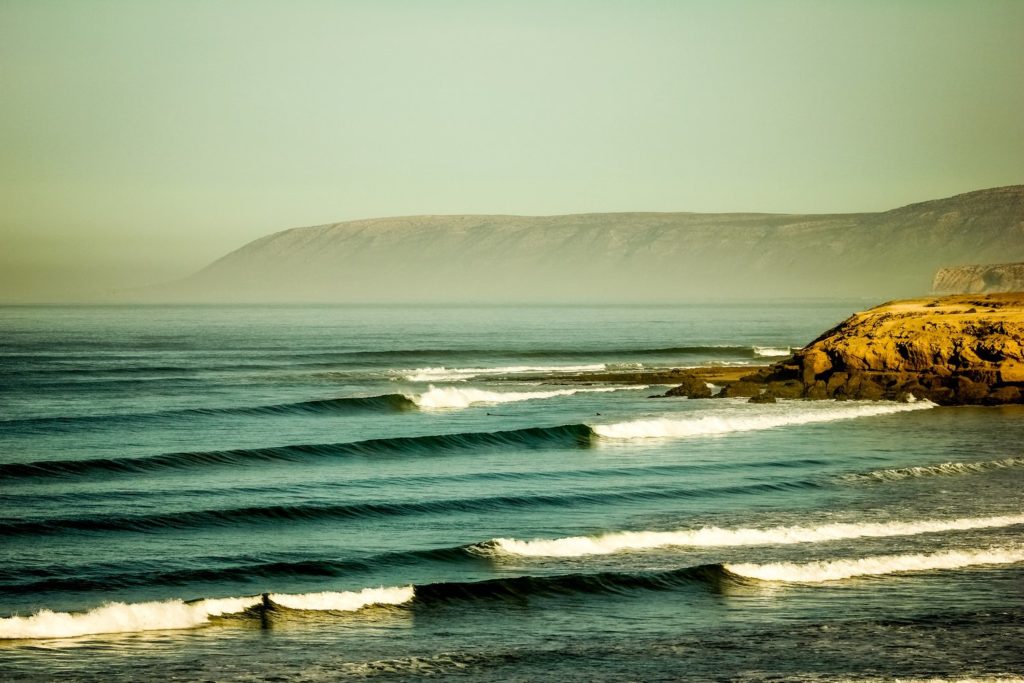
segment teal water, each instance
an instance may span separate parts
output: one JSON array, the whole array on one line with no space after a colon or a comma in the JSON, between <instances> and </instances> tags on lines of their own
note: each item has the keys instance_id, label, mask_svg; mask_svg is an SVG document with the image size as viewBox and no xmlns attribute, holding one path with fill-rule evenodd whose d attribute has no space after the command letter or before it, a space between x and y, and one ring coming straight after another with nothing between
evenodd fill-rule
<instances>
[{"instance_id":1,"label":"teal water","mask_svg":"<svg viewBox=\"0 0 1024 683\"><path fill-rule=\"evenodd\" d=\"M649 399L664 388L615 385L587 377L606 370L764 363L811 340L864 302L746 306L486 308L328 307L10 307L0 309L0 678L7 680L315 680L434 677L479 680L750 680L949 679L1019 674L1024 666L1024 505L1024 411L1018 408L939 408L924 404L789 401L758 406L731 399Z\"/></svg>"}]
</instances>

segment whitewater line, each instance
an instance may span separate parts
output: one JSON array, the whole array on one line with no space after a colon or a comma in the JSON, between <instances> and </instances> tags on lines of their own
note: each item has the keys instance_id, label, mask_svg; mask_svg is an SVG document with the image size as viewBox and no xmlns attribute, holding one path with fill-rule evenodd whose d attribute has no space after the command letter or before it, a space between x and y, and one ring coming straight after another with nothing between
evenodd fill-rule
<instances>
[{"instance_id":1,"label":"whitewater line","mask_svg":"<svg viewBox=\"0 0 1024 683\"><path fill-rule=\"evenodd\" d=\"M601 437L608 439L642 439L718 435L738 432L757 431L786 426L828 422L934 408L937 404L924 400L910 403L876 402L846 402L826 401L795 404L791 402L753 406L745 404L733 411L699 417L646 419L592 426L593 431Z\"/></svg>"},{"instance_id":2,"label":"whitewater line","mask_svg":"<svg viewBox=\"0 0 1024 683\"><path fill-rule=\"evenodd\" d=\"M464 381L475 377L519 374L562 373L601 372L607 369L607 364L590 364L586 365L554 366L513 366L482 368L457 368L433 367L396 371L400 378L410 382Z\"/></svg>"},{"instance_id":3,"label":"whitewater line","mask_svg":"<svg viewBox=\"0 0 1024 683\"><path fill-rule=\"evenodd\" d=\"M844 560L820 561L805 563L725 564L724 568L733 574L766 581L813 583L834 581L861 576L884 575L893 573L953 569L982 565L998 565L1024 562L1024 547L994 547L989 549L944 551L928 554L917 554L878 556Z\"/></svg>"},{"instance_id":4,"label":"whitewater line","mask_svg":"<svg viewBox=\"0 0 1024 683\"><path fill-rule=\"evenodd\" d=\"M868 523L836 523L810 527L784 526L765 528L739 528L731 529L710 526L691 530L618 532L594 536L580 536L552 539L520 540L508 538L498 538L470 547L473 552L484 555L505 555L529 557L577 557L639 551L668 547L711 547L802 544L861 538L876 538L1010 526L1024 524L1024 514L1005 516L900 522Z\"/></svg>"},{"instance_id":5,"label":"whitewater line","mask_svg":"<svg viewBox=\"0 0 1024 683\"><path fill-rule=\"evenodd\" d=\"M779 348L773 347L752 346L752 350L755 356L760 357L783 357L791 355L794 349L791 347L783 347Z\"/></svg>"},{"instance_id":6,"label":"whitewater line","mask_svg":"<svg viewBox=\"0 0 1024 683\"><path fill-rule=\"evenodd\" d=\"M975 462L976 463L950 462L929 466L920 466L877 470L865 473L854 473L841 475L840 479L848 481L886 481L935 476L949 476L982 472L992 470L1024 466L1024 457L1012 457L999 460Z\"/></svg>"},{"instance_id":7,"label":"whitewater line","mask_svg":"<svg viewBox=\"0 0 1024 683\"><path fill-rule=\"evenodd\" d=\"M56 612L44 609L28 617L14 616L0 619L0 639L62 638L96 634L196 628L210 623L211 617L240 613L261 603L261 596L210 598L187 603L179 599L138 603L111 602L84 612ZM288 608L303 610L355 611L372 605L398 605L412 600L414 593L412 585L407 587L370 588L355 592L327 592L300 594L273 594L269 596L273 602Z\"/></svg>"},{"instance_id":8,"label":"whitewater line","mask_svg":"<svg viewBox=\"0 0 1024 683\"><path fill-rule=\"evenodd\" d=\"M464 408L478 404L499 404L574 395L580 393L604 393L620 391L648 389L647 385L619 387L580 388L523 392L494 392L470 388L438 387L431 385L426 392L408 397L419 407L424 409Z\"/></svg>"}]
</instances>

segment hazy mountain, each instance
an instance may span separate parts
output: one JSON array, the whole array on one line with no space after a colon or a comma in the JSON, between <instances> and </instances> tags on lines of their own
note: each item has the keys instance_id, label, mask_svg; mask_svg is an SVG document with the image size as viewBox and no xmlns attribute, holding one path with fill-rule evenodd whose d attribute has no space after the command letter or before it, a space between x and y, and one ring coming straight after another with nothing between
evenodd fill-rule
<instances>
[{"instance_id":1,"label":"hazy mountain","mask_svg":"<svg viewBox=\"0 0 1024 683\"><path fill-rule=\"evenodd\" d=\"M943 266L1024 261L1024 185L973 192L878 213L817 215L657 213L588 214L541 217L493 215L422 216L372 219L285 230L251 242L183 280L149 290L144 296L154 300L252 302L302 301L379 302L657 302L788 297L854 297L895 298L928 292L936 269Z\"/></svg>"}]
</instances>

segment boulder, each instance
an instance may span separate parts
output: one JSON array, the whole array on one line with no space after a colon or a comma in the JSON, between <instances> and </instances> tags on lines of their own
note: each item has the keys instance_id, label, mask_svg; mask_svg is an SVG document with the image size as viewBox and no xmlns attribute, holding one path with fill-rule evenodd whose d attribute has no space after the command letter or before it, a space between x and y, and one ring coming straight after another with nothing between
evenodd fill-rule
<instances>
[{"instance_id":1,"label":"boulder","mask_svg":"<svg viewBox=\"0 0 1024 683\"><path fill-rule=\"evenodd\" d=\"M803 394L803 386L800 381L793 379L779 381L771 381L766 384L766 392L778 398L784 398L791 399L800 398Z\"/></svg>"},{"instance_id":2,"label":"boulder","mask_svg":"<svg viewBox=\"0 0 1024 683\"><path fill-rule=\"evenodd\" d=\"M717 396L721 398L748 397L759 395L764 388L764 384L741 380L724 386Z\"/></svg>"},{"instance_id":3,"label":"boulder","mask_svg":"<svg viewBox=\"0 0 1024 683\"><path fill-rule=\"evenodd\" d=\"M695 376L688 376L683 378L679 385L668 390L662 397L711 398L712 392L705 381Z\"/></svg>"}]
</instances>

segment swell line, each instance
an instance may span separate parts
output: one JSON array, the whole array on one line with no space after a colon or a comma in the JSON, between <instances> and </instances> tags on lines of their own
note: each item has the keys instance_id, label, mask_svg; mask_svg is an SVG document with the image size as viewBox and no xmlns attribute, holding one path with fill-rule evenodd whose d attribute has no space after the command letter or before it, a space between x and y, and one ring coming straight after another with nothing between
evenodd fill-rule
<instances>
[{"instance_id":1,"label":"swell line","mask_svg":"<svg viewBox=\"0 0 1024 683\"><path fill-rule=\"evenodd\" d=\"M70 531L99 532L144 532L244 525L258 525L263 523L338 520L437 514L503 512L540 507L570 508L579 506L643 500L669 500L717 495L732 495L809 489L819 485L810 481L782 481L720 487L694 488L660 488L634 489L565 494L495 496L415 502L373 502L327 505L277 505L188 511L142 515L107 515L91 517L54 518L37 520L11 519L0 521L0 533L9 537L60 533Z\"/></svg>"},{"instance_id":2,"label":"swell line","mask_svg":"<svg viewBox=\"0 0 1024 683\"><path fill-rule=\"evenodd\" d=\"M226 566L207 566L164 569L144 563L134 571L111 571L116 565L83 566L69 569L65 564L8 570L0 569L0 594L18 594L59 591L108 591L118 588L159 585L164 586L226 581L249 582L258 579L325 577L344 577L386 568L391 569L400 566L412 566L423 563L440 563L451 565L463 563L476 564L487 561L469 550L469 545L416 550L388 552L366 557L346 559L271 560L236 561ZM215 562L220 558L193 558L194 562Z\"/></svg>"},{"instance_id":3,"label":"swell line","mask_svg":"<svg viewBox=\"0 0 1024 683\"><path fill-rule=\"evenodd\" d=\"M77 428L82 424L113 422L122 423L147 422L190 417L310 415L373 412L396 412L416 409L417 405L413 399L402 394L386 394L377 396L329 398L270 405L200 408L160 411L154 412L29 418L0 421L0 425L16 428L38 428L48 430L66 428Z\"/></svg>"},{"instance_id":4,"label":"swell line","mask_svg":"<svg viewBox=\"0 0 1024 683\"><path fill-rule=\"evenodd\" d=\"M299 462L330 458L399 455L427 455L471 451L484 448L501 449L585 448L590 446L593 432L586 424L571 424L554 427L538 427L492 432L473 432L438 435L388 438L329 444L290 445L265 448L173 453L131 458L106 458L79 460L63 460L0 464L0 479L109 474L136 474L214 466L235 466L262 463Z\"/></svg>"}]
</instances>

